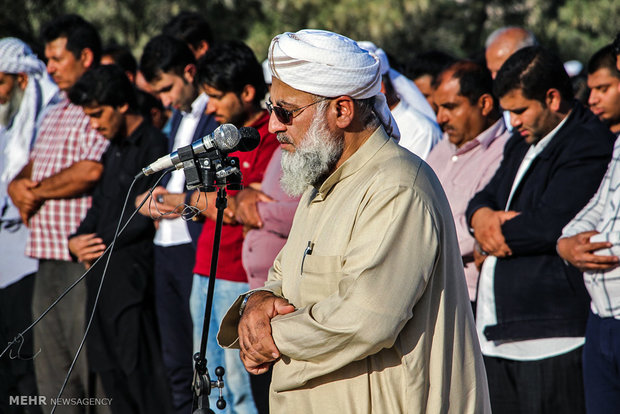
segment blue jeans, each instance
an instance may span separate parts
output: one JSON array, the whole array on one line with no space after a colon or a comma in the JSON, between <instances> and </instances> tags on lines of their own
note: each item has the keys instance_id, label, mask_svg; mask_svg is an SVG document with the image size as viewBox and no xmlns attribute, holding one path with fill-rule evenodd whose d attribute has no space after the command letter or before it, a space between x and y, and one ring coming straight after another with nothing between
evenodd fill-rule
<instances>
[{"instance_id":1,"label":"blue jeans","mask_svg":"<svg viewBox=\"0 0 620 414\"><path fill-rule=\"evenodd\" d=\"M257 413L251 390L249 374L240 359L238 349L224 349L217 344L216 336L223 318L232 303L236 300L238 296L249 290L249 284L216 279L207 343L206 355L209 372L212 380L216 379L214 373L216 367L221 366L225 368L224 382L225 386L223 394L227 404L224 413L253 414ZM190 299L190 307L194 329L194 352L198 352L200 348L209 278L195 274ZM223 412L216 408L215 404L219 395L219 390L215 390L209 397L210 408L217 413Z\"/></svg>"},{"instance_id":2,"label":"blue jeans","mask_svg":"<svg viewBox=\"0 0 620 414\"><path fill-rule=\"evenodd\" d=\"M592 414L617 412L620 406L620 320L612 318L602 318L590 312L586 330L586 339L583 356L585 395L587 412Z\"/></svg>"}]
</instances>

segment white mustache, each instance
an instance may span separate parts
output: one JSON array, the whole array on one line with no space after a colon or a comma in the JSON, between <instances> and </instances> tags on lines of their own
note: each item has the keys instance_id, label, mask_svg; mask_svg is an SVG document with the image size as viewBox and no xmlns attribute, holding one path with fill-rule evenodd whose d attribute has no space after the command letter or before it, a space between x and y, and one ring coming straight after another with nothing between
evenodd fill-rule
<instances>
[{"instance_id":1,"label":"white mustache","mask_svg":"<svg viewBox=\"0 0 620 414\"><path fill-rule=\"evenodd\" d=\"M283 133L278 133L277 136L277 140L282 144L293 144L289 137L288 137Z\"/></svg>"}]
</instances>

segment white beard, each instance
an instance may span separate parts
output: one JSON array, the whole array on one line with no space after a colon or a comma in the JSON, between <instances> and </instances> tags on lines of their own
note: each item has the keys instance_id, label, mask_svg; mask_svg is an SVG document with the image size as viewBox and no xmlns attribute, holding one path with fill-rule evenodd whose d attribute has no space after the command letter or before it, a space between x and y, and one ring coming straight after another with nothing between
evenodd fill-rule
<instances>
[{"instance_id":1,"label":"white beard","mask_svg":"<svg viewBox=\"0 0 620 414\"><path fill-rule=\"evenodd\" d=\"M13 118L18 112L24 96L24 91L15 83L11 92L11 95L8 102L0 106L0 126L8 127Z\"/></svg>"},{"instance_id":2,"label":"white beard","mask_svg":"<svg viewBox=\"0 0 620 414\"><path fill-rule=\"evenodd\" d=\"M320 185L327 177L342 155L344 144L343 138L329 131L326 125L324 113L326 105L318 108L309 128L300 144L296 147L294 152L283 151L281 163L283 172L280 182L283 190L291 196L300 196L310 186ZM277 139L281 142L293 143L284 133L279 133Z\"/></svg>"}]
</instances>

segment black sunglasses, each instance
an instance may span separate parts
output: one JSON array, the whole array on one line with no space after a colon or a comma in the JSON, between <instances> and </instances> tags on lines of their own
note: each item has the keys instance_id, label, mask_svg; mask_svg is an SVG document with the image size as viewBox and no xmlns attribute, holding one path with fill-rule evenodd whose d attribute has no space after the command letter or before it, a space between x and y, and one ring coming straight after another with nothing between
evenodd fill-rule
<instances>
[{"instance_id":1,"label":"black sunglasses","mask_svg":"<svg viewBox=\"0 0 620 414\"><path fill-rule=\"evenodd\" d=\"M292 110L288 110L280 106L274 104L269 100L266 101L266 106L269 113L275 113L277 120L283 124L290 125L293 119L296 115L294 114L299 114L305 109L320 102L331 99L329 98L324 98L311 103L305 106Z\"/></svg>"}]
</instances>

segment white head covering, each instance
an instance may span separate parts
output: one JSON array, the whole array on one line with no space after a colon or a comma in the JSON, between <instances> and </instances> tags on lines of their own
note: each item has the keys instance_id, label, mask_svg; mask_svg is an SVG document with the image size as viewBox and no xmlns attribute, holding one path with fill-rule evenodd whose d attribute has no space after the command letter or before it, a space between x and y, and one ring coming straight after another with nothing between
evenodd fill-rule
<instances>
[{"instance_id":1,"label":"white head covering","mask_svg":"<svg viewBox=\"0 0 620 414\"><path fill-rule=\"evenodd\" d=\"M270 68L268 59L265 59L262 63L262 67L265 84L270 85L271 85L272 81L272 76Z\"/></svg>"},{"instance_id":2,"label":"white head covering","mask_svg":"<svg viewBox=\"0 0 620 414\"><path fill-rule=\"evenodd\" d=\"M416 110L432 120L436 123L436 115L428 102L413 81L390 67L389 61L387 55L384 50L378 47L372 41L359 41L358 44L364 49L377 56L381 64L381 75L389 74L389 76L395 91L401 100L403 100L412 108Z\"/></svg>"},{"instance_id":3,"label":"white head covering","mask_svg":"<svg viewBox=\"0 0 620 414\"><path fill-rule=\"evenodd\" d=\"M564 62L564 68L567 73L571 78L576 76L580 74L581 73L583 69L583 65L580 61L576 60L570 60L566 62Z\"/></svg>"},{"instance_id":4,"label":"white head covering","mask_svg":"<svg viewBox=\"0 0 620 414\"><path fill-rule=\"evenodd\" d=\"M14 74L20 73L35 74L41 74L47 71L44 63L38 59L27 44L16 38L8 37L0 40L0 72Z\"/></svg>"},{"instance_id":5,"label":"white head covering","mask_svg":"<svg viewBox=\"0 0 620 414\"><path fill-rule=\"evenodd\" d=\"M0 162L1 180L7 182L14 178L28 161L30 148L36 132L37 120L43 108L59 99L58 88L47 73L45 64L35 55L27 44L16 38L9 37L0 39L0 72L12 74L24 73L28 74L28 82L19 108L9 127L0 131L2 142L4 146L4 153Z\"/></svg>"},{"instance_id":6,"label":"white head covering","mask_svg":"<svg viewBox=\"0 0 620 414\"><path fill-rule=\"evenodd\" d=\"M272 75L293 88L309 93L326 97L349 96L354 99L375 98L374 110L388 133L396 139L401 135L388 107L384 96L381 92L381 77L379 60L358 46L356 42L344 36L329 31L305 29L295 33L287 32L277 36L272 40L269 50L269 61Z\"/></svg>"}]
</instances>

